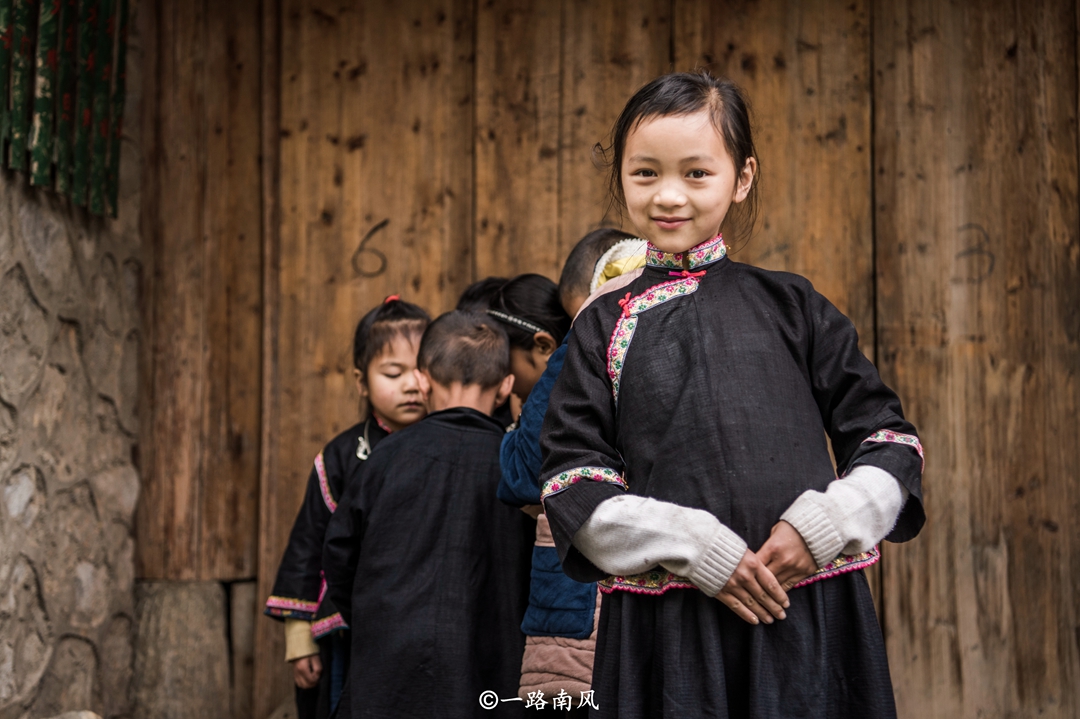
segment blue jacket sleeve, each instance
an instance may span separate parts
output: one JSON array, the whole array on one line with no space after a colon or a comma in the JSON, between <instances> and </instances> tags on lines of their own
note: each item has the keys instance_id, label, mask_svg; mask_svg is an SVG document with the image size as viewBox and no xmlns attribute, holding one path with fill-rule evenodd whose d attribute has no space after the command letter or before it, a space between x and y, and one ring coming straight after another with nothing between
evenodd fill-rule
<instances>
[{"instance_id":1,"label":"blue jacket sleeve","mask_svg":"<svg viewBox=\"0 0 1080 719\"><path fill-rule=\"evenodd\" d=\"M545 371L534 386L522 409L518 428L506 434L501 444L500 459L502 477L497 492L498 498L505 503L517 507L540 504L540 493L539 478L542 461L539 438L552 390L563 365L567 349L568 333L567 339L549 358Z\"/></svg>"}]
</instances>

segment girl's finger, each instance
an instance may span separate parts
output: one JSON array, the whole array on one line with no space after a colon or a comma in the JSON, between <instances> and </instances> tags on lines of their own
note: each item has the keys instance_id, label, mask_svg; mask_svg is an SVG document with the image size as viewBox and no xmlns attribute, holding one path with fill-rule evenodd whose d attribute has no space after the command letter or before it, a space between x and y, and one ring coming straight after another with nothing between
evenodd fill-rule
<instances>
[{"instance_id":1,"label":"girl's finger","mask_svg":"<svg viewBox=\"0 0 1080 719\"><path fill-rule=\"evenodd\" d=\"M773 573L768 566L762 564L758 569L756 576L757 583L771 597L773 601L785 608L790 607L790 602L782 586L782 580Z\"/></svg>"},{"instance_id":2,"label":"girl's finger","mask_svg":"<svg viewBox=\"0 0 1080 719\"><path fill-rule=\"evenodd\" d=\"M758 587L754 593L758 606L764 607L769 614L777 619L781 620L786 619L786 613L783 606L777 602L765 589Z\"/></svg>"},{"instance_id":3,"label":"girl's finger","mask_svg":"<svg viewBox=\"0 0 1080 719\"><path fill-rule=\"evenodd\" d=\"M774 618L770 611L762 604L755 600L748 590L738 589L734 593L735 597L745 606L758 617L760 621L766 624L773 624Z\"/></svg>"},{"instance_id":4,"label":"girl's finger","mask_svg":"<svg viewBox=\"0 0 1080 719\"><path fill-rule=\"evenodd\" d=\"M718 594L717 598L722 602L738 616L745 621L754 625L759 624L760 621L756 615L745 606L735 597L725 590Z\"/></svg>"}]
</instances>

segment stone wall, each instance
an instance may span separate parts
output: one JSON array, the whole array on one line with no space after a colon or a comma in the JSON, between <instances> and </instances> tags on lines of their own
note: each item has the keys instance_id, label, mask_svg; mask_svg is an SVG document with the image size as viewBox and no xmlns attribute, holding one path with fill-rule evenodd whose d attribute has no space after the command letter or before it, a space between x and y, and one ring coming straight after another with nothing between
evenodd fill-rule
<instances>
[{"instance_id":1,"label":"stone wall","mask_svg":"<svg viewBox=\"0 0 1080 719\"><path fill-rule=\"evenodd\" d=\"M120 213L117 221L92 217L50 192L31 189L23 175L0 170L0 719L46 718L69 711L93 710L107 719L131 716L134 625L133 517L140 486L136 463L140 258L138 219L139 156L136 138L128 134L123 142ZM137 37L132 36L125 126L137 132L139 92Z\"/></svg>"}]
</instances>

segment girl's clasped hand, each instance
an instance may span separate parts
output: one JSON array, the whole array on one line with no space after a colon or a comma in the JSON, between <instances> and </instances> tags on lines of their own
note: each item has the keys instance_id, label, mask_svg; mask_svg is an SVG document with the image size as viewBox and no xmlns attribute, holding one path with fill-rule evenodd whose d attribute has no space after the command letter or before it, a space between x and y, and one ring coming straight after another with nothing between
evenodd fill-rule
<instances>
[{"instance_id":1,"label":"girl's clasped hand","mask_svg":"<svg viewBox=\"0 0 1080 719\"><path fill-rule=\"evenodd\" d=\"M748 549L728 581L716 597L741 618L752 624L772 624L775 619L784 620L786 615L785 609L791 606L786 592L818 569L804 540L792 526L783 520L772 527L770 537L756 553Z\"/></svg>"}]
</instances>

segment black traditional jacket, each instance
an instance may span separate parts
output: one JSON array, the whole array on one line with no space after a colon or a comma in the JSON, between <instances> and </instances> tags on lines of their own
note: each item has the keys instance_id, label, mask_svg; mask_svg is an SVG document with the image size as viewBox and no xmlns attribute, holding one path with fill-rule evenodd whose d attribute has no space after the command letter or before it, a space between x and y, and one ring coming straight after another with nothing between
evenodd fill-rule
<instances>
[{"instance_id":1,"label":"black traditional jacket","mask_svg":"<svg viewBox=\"0 0 1080 719\"><path fill-rule=\"evenodd\" d=\"M552 394L541 439L545 459L541 475L543 502L567 574L581 581L602 580L600 588L658 595L672 587L692 587L689 581L658 568L634 577L607 577L572 546L572 537L600 502L626 492L709 511L757 550L781 515L806 490L824 491L829 483L860 463L877 466L893 474L911 493L888 540L905 541L917 535L924 521L921 493L922 449L913 426L905 420L899 400L860 351L855 326L801 276L755 268L729 259L721 237L682 254L667 254L649 245L646 271L622 292L599 298L577 318L565 365ZM855 557L840 557L807 582L865 566L878 558L874 551ZM827 438L831 441L837 466L830 459Z\"/></svg>"},{"instance_id":2,"label":"black traditional jacket","mask_svg":"<svg viewBox=\"0 0 1080 719\"><path fill-rule=\"evenodd\" d=\"M329 594L351 627L350 698L351 717L509 716L521 713L521 703L503 704L489 714L479 704L482 692L495 692L499 698L516 698L524 643L520 626L527 602L530 553L534 523L526 514L499 501L495 495L500 478L499 449L505 429L498 421L469 408L451 408L434 413L385 439L347 490L328 528L323 553Z\"/></svg>"},{"instance_id":3,"label":"black traditional jacket","mask_svg":"<svg viewBox=\"0 0 1080 719\"><path fill-rule=\"evenodd\" d=\"M274 583L272 594L266 602L265 614L279 619L296 618L311 621L313 637L318 639L347 627L341 615L326 596L322 557L323 543L327 526L347 486L376 445L389 434L373 416L366 421L349 428L330 441L316 457L308 481L305 497L295 522Z\"/></svg>"}]
</instances>

